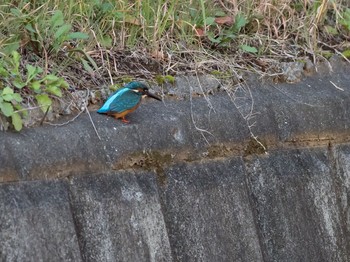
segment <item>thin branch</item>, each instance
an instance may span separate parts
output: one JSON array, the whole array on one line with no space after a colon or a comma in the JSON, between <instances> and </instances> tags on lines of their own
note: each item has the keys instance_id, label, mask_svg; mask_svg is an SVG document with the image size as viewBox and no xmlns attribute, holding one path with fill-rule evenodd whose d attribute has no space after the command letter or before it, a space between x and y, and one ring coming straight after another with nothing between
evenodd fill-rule
<instances>
[{"instance_id":1,"label":"thin branch","mask_svg":"<svg viewBox=\"0 0 350 262\"><path fill-rule=\"evenodd\" d=\"M43 122L46 124L53 126L63 126L68 124L76 120L84 111L80 111L77 115L68 121L63 123L57 124L56 124L49 122Z\"/></svg>"},{"instance_id":2,"label":"thin branch","mask_svg":"<svg viewBox=\"0 0 350 262\"><path fill-rule=\"evenodd\" d=\"M92 119L89 111L86 105L85 106L85 110L89 117L91 122L96 134L99 139L100 141L101 139L101 138Z\"/></svg>"},{"instance_id":3,"label":"thin branch","mask_svg":"<svg viewBox=\"0 0 350 262\"><path fill-rule=\"evenodd\" d=\"M48 113L51 106L50 104L47 108L47 109L41 121L40 122L40 127L42 125Z\"/></svg>"}]
</instances>

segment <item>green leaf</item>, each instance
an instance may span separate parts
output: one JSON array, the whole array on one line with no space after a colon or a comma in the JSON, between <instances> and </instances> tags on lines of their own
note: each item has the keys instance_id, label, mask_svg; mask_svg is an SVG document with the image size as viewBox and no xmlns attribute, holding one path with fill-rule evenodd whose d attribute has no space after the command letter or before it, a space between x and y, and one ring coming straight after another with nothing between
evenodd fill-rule
<instances>
[{"instance_id":1,"label":"green leaf","mask_svg":"<svg viewBox=\"0 0 350 262\"><path fill-rule=\"evenodd\" d=\"M62 88L67 89L69 88L69 85L62 77L59 82L59 86Z\"/></svg>"},{"instance_id":2,"label":"green leaf","mask_svg":"<svg viewBox=\"0 0 350 262\"><path fill-rule=\"evenodd\" d=\"M207 25L211 25L215 24L215 17L207 17L205 20L205 24Z\"/></svg>"},{"instance_id":3,"label":"green leaf","mask_svg":"<svg viewBox=\"0 0 350 262\"><path fill-rule=\"evenodd\" d=\"M14 92L13 89L7 86L8 87L5 87L2 91L2 96L6 95L11 94L11 95L15 93Z\"/></svg>"},{"instance_id":4,"label":"green leaf","mask_svg":"<svg viewBox=\"0 0 350 262\"><path fill-rule=\"evenodd\" d=\"M33 81L30 83L30 87L35 91L39 91L41 86L41 82L39 81Z\"/></svg>"},{"instance_id":5,"label":"green leaf","mask_svg":"<svg viewBox=\"0 0 350 262\"><path fill-rule=\"evenodd\" d=\"M9 42L5 44L4 43L1 49L1 51L5 54L10 54L14 51L19 49L20 45L20 40L14 39L10 39L11 42Z\"/></svg>"},{"instance_id":6,"label":"green leaf","mask_svg":"<svg viewBox=\"0 0 350 262\"><path fill-rule=\"evenodd\" d=\"M114 14L114 18L118 21L124 20L123 19L125 15L124 12L117 11L112 14Z\"/></svg>"},{"instance_id":7,"label":"green leaf","mask_svg":"<svg viewBox=\"0 0 350 262\"><path fill-rule=\"evenodd\" d=\"M97 72L99 70L99 68L95 62L91 57L90 55L85 52L84 53L85 55L88 59L90 63L91 65L92 63L92 65Z\"/></svg>"},{"instance_id":8,"label":"green leaf","mask_svg":"<svg viewBox=\"0 0 350 262\"><path fill-rule=\"evenodd\" d=\"M346 11L342 13L342 19L340 19L339 23L343 25L346 29L350 31L350 8L348 8L345 10Z\"/></svg>"},{"instance_id":9,"label":"green leaf","mask_svg":"<svg viewBox=\"0 0 350 262\"><path fill-rule=\"evenodd\" d=\"M215 16L218 17L222 17L226 16L226 13L222 11L217 11L216 13L215 11Z\"/></svg>"},{"instance_id":10,"label":"green leaf","mask_svg":"<svg viewBox=\"0 0 350 262\"><path fill-rule=\"evenodd\" d=\"M2 95L3 100L6 101L11 102L14 98L14 94L12 89L10 87L9 89L13 92L12 93L6 92L5 94L5 89L6 89L9 87L6 87L3 91L1 97Z\"/></svg>"},{"instance_id":11,"label":"green leaf","mask_svg":"<svg viewBox=\"0 0 350 262\"><path fill-rule=\"evenodd\" d=\"M13 99L17 102L19 103L22 102L23 99L22 98L20 94L16 93L13 94Z\"/></svg>"},{"instance_id":12,"label":"green leaf","mask_svg":"<svg viewBox=\"0 0 350 262\"><path fill-rule=\"evenodd\" d=\"M237 32L241 30L248 22L246 18L243 15L239 14L235 17L235 21L234 28L236 32L237 30Z\"/></svg>"},{"instance_id":13,"label":"green leaf","mask_svg":"<svg viewBox=\"0 0 350 262\"><path fill-rule=\"evenodd\" d=\"M57 86L50 86L46 88L46 90L47 92L59 97L62 97L62 93L59 87Z\"/></svg>"},{"instance_id":14,"label":"green leaf","mask_svg":"<svg viewBox=\"0 0 350 262\"><path fill-rule=\"evenodd\" d=\"M60 10L56 10L52 17L50 21L51 27L54 28L60 26L64 24L64 19L63 14Z\"/></svg>"},{"instance_id":15,"label":"green leaf","mask_svg":"<svg viewBox=\"0 0 350 262\"><path fill-rule=\"evenodd\" d=\"M26 83L30 82L38 73L39 69L38 71L37 67L35 67L29 64L26 65L27 73L27 79Z\"/></svg>"},{"instance_id":16,"label":"green leaf","mask_svg":"<svg viewBox=\"0 0 350 262\"><path fill-rule=\"evenodd\" d=\"M101 9L103 13L109 12L110 11L114 9L114 5L110 3L104 3L101 5Z\"/></svg>"},{"instance_id":17,"label":"green leaf","mask_svg":"<svg viewBox=\"0 0 350 262\"><path fill-rule=\"evenodd\" d=\"M327 25L324 27L326 32L334 36L338 34L338 32L336 28L328 25Z\"/></svg>"},{"instance_id":18,"label":"green leaf","mask_svg":"<svg viewBox=\"0 0 350 262\"><path fill-rule=\"evenodd\" d=\"M69 33L67 37L67 40L76 39L88 39L89 37L89 35L85 33L81 32L71 32L73 33Z\"/></svg>"},{"instance_id":19,"label":"green leaf","mask_svg":"<svg viewBox=\"0 0 350 262\"><path fill-rule=\"evenodd\" d=\"M14 111L12 104L8 102L1 102L0 105L0 109L5 116L8 117L12 115Z\"/></svg>"},{"instance_id":20,"label":"green leaf","mask_svg":"<svg viewBox=\"0 0 350 262\"><path fill-rule=\"evenodd\" d=\"M16 131L20 131L22 129L23 125L22 119L21 119L20 115L16 112L17 113L13 113L11 116L12 120L12 123Z\"/></svg>"},{"instance_id":21,"label":"green leaf","mask_svg":"<svg viewBox=\"0 0 350 262\"><path fill-rule=\"evenodd\" d=\"M21 17L22 15L21 11L19 9L15 8L11 8L10 11L12 14L18 17Z\"/></svg>"},{"instance_id":22,"label":"green leaf","mask_svg":"<svg viewBox=\"0 0 350 262\"><path fill-rule=\"evenodd\" d=\"M343 56L347 58L350 58L350 49L346 49L348 50L344 50L342 53Z\"/></svg>"},{"instance_id":23,"label":"green leaf","mask_svg":"<svg viewBox=\"0 0 350 262\"><path fill-rule=\"evenodd\" d=\"M71 25L69 24L65 24L60 27L58 29L54 35L55 40L59 39L62 35L66 34L70 31L71 27Z\"/></svg>"},{"instance_id":24,"label":"green leaf","mask_svg":"<svg viewBox=\"0 0 350 262\"><path fill-rule=\"evenodd\" d=\"M43 80L51 83L59 80L60 79L56 76L52 74L49 74L45 76Z\"/></svg>"},{"instance_id":25,"label":"green leaf","mask_svg":"<svg viewBox=\"0 0 350 262\"><path fill-rule=\"evenodd\" d=\"M28 117L28 110L23 110L23 108L20 104L16 104L14 105L13 105L16 110L20 110L21 111L21 115L23 116L22 118Z\"/></svg>"},{"instance_id":26,"label":"green leaf","mask_svg":"<svg viewBox=\"0 0 350 262\"><path fill-rule=\"evenodd\" d=\"M11 56L12 54L12 60L14 64L16 71L18 71L19 67L20 58L20 54L16 51L12 51Z\"/></svg>"},{"instance_id":27,"label":"green leaf","mask_svg":"<svg viewBox=\"0 0 350 262\"><path fill-rule=\"evenodd\" d=\"M3 95L2 97L4 101L11 102L13 99L13 94L6 94L8 95Z\"/></svg>"},{"instance_id":28,"label":"green leaf","mask_svg":"<svg viewBox=\"0 0 350 262\"><path fill-rule=\"evenodd\" d=\"M6 87L2 93L2 95L1 95L4 101L6 101L11 102L14 98L14 94L12 89L10 88L9 88L12 92L13 93L8 93L8 92L4 94L5 89L9 87Z\"/></svg>"},{"instance_id":29,"label":"green leaf","mask_svg":"<svg viewBox=\"0 0 350 262\"><path fill-rule=\"evenodd\" d=\"M1 65L0 66L0 76L4 77L8 77L9 76L9 72Z\"/></svg>"},{"instance_id":30,"label":"green leaf","mask_svg":"<svg viewBox=\"0 0 350 262\"><path fill-rule=\"evenodd\" d=\"M12 83L15 87L19 89L23 88L26 84L19 78L19 77L15 79L12 81Z\"/></svg>"},{"instance_id":31,"label":"green leaf","mask_svg":"<svg viewBox=\"0 0 350 262\"><path fill-rule=\"evenodd\" d=\"M81 60L83 64L84 69L91 74L94 72L94 71L87 61L85 59L81 59Z\"/></svg>"},{"instance_id":32,"label":"green leaf","mask_svg":"<svg viewBox=\"0 0 350 262\"><path fill-rule=\"evenodd\" d=\"M52 103L52 101L47 94L39 94L35 96L36 99L38 103L41 107L42 111L45 112L47 111L48 107L50 107Z\"/></svg>"},{"instance_id":33,"label":"green leaf","mask_svg":"<svg viewBox=\"0 0 350 262\"><path fill-rule=\"evenodd\" d=\"M108 48L112 47L113 43L113 41L111 37L109 36L104 36L100 38L99 41L99 42L101 45L102 46L106 48Z\"/></svg>"},{"instance_id":34,"label":"green leaf","mask_svg":"<svg viewBox=\"0 0 350 262\"><path fill-rule=\"evenodd\" d=\"M212 34L214 33L208 32L208 38L211 42L216 43L221 43L222 37L223 36L219 36L215 38L216 37Z\"/></svg>"},{"instance_id":35,"label":"green leaf","mask_svg":"<svg viewBox=\"0 0 350 262\"><path fill-rule=\"evenodd\" d=\"M244 51L250 53L256 53L259 51L254 47L253 47L246 45L240 45L239 47Z\"/></svg>"},{"instance_id":36,"label":"green leaf","mask_svg":"<svg viewBox=\"0 0 350 262\"><path fill-rule=\"evenodd\" d=\"M37 33L35 29L33 28L32 24L28 24L25 26L25 30L26 29L31 32L36 34Z\"/></svg>"}]
</instances>

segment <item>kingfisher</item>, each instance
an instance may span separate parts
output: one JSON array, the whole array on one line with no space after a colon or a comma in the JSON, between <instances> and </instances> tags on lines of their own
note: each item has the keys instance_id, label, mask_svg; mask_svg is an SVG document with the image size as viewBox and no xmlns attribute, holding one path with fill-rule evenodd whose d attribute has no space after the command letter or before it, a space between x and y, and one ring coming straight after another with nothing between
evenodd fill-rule
<instances>
[{"instance_id":1,"label":"kingfisher","mask_svg":"<svg viewBox=\"0 0 350 262\"><path fill-rule=\"evenodd\" d=\"M113 116L117 119L121 118L123 123L128 123L131 121L126 120L125 117L128 114L136 110L140 104L143 96L144 97L148 96L157 100L162 101L160 97L148 91L149 88L144 84L140 82L134 81L127 84L123 87L112 94L106 101L103 105L97 112L103 114L105 114Z\"/></svg>"}]
</instances>

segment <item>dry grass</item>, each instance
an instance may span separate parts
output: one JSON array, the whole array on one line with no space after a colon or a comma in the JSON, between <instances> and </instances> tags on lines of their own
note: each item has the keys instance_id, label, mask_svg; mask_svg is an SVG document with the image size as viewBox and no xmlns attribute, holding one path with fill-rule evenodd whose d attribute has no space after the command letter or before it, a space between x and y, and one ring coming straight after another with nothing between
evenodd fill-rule
<instances>
[{"instance_id":1,"label":"dry grass","mask_svg":"<svg viewBox=\"0 0 350 262\"><path fill-rule=\"evenodd\" d=\"M241 82L246 71L252 71L264 76L278 77L281 72L280 61L298 61L308 59L315 63L320 59L328 58L331 53L339 54L350 49L350 18L345 15L349 7L348 0L206 0L194 1L176 0L139 0L135 1L119 0L94 1L90 0L64 1L52 0L46 1L38 0L29 2L23 1L9 1L0 5L0 58L9 54L11 50L19 50L22 56L22 68L28 63L42 67L45 74L49 73L64 77L70 85L69 93L73 90L103 91L116 84L121 84L132 79L145 79L155 82L156 75L202 74L211 74L230 86ZM52 16L58 10L64 11L64 24L71 29L60 36L56 34L61 29L53 25ZM81 34L75 39L68 34L74 32L84 33L88 38ZM35 103L29 92L27 101Z\"/></svg>"},{"instance_id":2,"label":"dry grass","mask_svg":"<svg viewBox=\"0 0 350 262\"><path fill-rule=\"evenodd\" d=\"M207 73L215 70L225 72L232 69L232 63L238 68L245 68L260 72L266 72L275 67L275 63L284 60L295 60L307 56L316 62L318 57L323 56L324 43L339 51L343 51L344 43L349 40L349 34L339 22L345 8L346 1L312 0L257 0L165 1L107 1L98 3L91 1L70 1L67 8L59 0L35 1L30 4L17 1L17 5L8 3L1 7L3 20L0 25L1 42L0 50L4 50L9 42L18 43L24 57L36 55L38 60L43 59L45 68L50 71L69 73L73 67L77 73L98 78L107 76L107 83L112 83L126 75L151 78L156 74L175 74L200 70ZM65 21L72 26L72 31L84 32L89 35L89 39L78 40L75 49L68 51L66 41L62 40L60 48L52 53L52 42L56 41L43 21L48 20L54 10L65 10ZM209 18L228 17L232 19L232 23L208 23ZM245 17L245 24L234 29L238 16ZM29 20L38 33L33 35L26 27ZM256 52L250 52L238 47L242 45L256 48ZM22 17L14 16L10 8L20 10ZM216 68L218 59L221 64L228 64L228 68ZM85 55L90 55L97 66L91 64ZM325 27L334 29L335 33L330 34ZM88 62L81 66L82 59ZM204 31L198 36L198 30Z\"/></svg>"}]
</instances>

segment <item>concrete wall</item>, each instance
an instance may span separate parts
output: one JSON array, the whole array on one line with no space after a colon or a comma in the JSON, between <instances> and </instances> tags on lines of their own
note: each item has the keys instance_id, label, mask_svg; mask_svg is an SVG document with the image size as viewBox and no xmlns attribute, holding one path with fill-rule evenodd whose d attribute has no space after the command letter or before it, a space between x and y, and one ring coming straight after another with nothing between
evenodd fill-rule
<instances>
[{"instance_id":1,"label":"concrete wall","mask_svg":"<svg viewBox=\"0 0 350 262\"><path fill-rule=\"evenodd\" d=\"M350 261L350 66L341 65L332 73L324 73L294 85L263 85L261 81L251 82L248 89L240 89L231 97L224 92L219 92L207 100L200 97L178 99L166 98L163 104L156 101L146 102L128 118L132 122L126 125L109 117L91 113L101 140L97 136L87 116L82 116L73 122L60 127L46 126L25 130L20 133L0 133L0 261ZM246 120L253 103L256 119ZM257 136L260 144L251 137L252 133ZM344 90L335 88L332 82Z\"/></svg>"}]
</instances>

